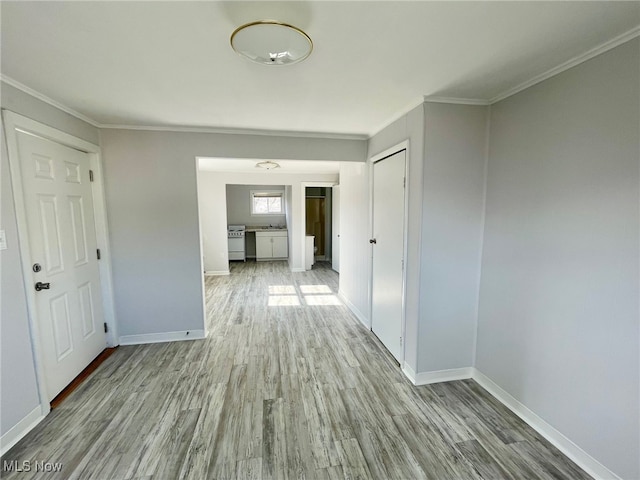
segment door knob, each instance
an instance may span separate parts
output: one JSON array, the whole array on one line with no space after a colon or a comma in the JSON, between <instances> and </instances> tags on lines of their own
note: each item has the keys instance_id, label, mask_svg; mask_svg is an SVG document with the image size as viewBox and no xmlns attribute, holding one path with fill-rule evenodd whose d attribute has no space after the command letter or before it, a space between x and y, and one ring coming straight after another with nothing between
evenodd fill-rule
<instances>
[{"instance_id":1,"label":"door knob","mask_svg":"<svg viewBox=\"0 0 640 480\"><path fill-rule=\"evenodd\" d=\"M50 289L50 283L37 282L35 285L35 289L36 291L40 291L46 289Z\"/></svg>"},{"instance_id":2,"label":"door knob","mask_svg":"<svg viewBox=\"0 0 640 480\"><path fill-rule=\"evenodd\" d=\"M370 244L376 244L377 242L375 238L371 239L369 241Z\"/></svg>"}]
</instances>

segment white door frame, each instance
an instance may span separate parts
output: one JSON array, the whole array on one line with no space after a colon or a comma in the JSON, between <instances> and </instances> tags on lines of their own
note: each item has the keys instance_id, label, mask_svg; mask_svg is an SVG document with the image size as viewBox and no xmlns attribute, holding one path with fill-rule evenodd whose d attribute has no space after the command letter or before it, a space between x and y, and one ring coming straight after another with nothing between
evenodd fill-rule
<instances>
[{"instance_id":1,"label":"white door frame","mask_svg":"<svg viewBox=\"0 0 640 480\"><path fill-rule=\"evenodd\" d=\"M373 238L374 233L373 228L373 206L374 194L373 190L374 182L374 165L375 163L402 151L405 150L405 173L403 235L403 258L402 281L401 320L402 342L402 354L399 360L401 368L404 366L406 354L406 296L407 274L408 230L409 182L405 179L408 179L409 171L409 140L407 139L369 158L369 220L370 238ZM369 329L372 330L373 322L372 316L373 310L373 245L370 244L369 278L368 289L369 311Z\"/></svg>"},{"instance_id":2,"label":"white door frame","mask_svg":"<svg viewBox=\"0 0 640 480\"><path fill-rule=\"evenodd\" d=\"M30 332L40 403L43 416L47 415L50 410L46 386L39 328L38 323L35 292L32 284L31 257L29 242L29 234L25 204L18 144L18 132L22 132L40 137L86 153L90 159L90 167L95 176L92 188L97 243L101 252L101 259L98 263L103 301L104 319L108 327L105 347L118 345L118 336L114 305L110 247L108 240L108 229L106 213L106 204L102 170L101 151L99 146L10 111L2 109L2 114L7 144L11 179L17 224L19 246L27 304Z\"/></svg>"},{"instance_id":3,"label":"white door frame","mask_svg":"<svg viewBox=\"0 0 640 480\"><path fill-rule=\"evenodd\" d=\"M339 180L337 181L324 182L320 181L312 181L302 182L301 185L302 192L301 193L301 211L302 233L302 244L303 248L302 253L302 263L303 269L306 264L306 250L305 246L306 232L306 187L329 187L331 188L339 184Z\"/></svg>"}]
</instances>

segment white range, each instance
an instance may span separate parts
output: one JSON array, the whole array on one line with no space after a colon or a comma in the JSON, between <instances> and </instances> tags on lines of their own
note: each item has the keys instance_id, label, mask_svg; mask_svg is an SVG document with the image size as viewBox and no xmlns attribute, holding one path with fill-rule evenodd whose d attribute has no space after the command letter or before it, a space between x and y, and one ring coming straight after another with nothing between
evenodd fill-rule
<instances>
[{"instance_id":1,"label":"white range","mask_svg":"<svg viewBox=\"0 0 640 480\"><path fill-rule=\"evenodd\" d=\"M239 260L246 261L245 235L246 225L228 225L228 246L229 260Z\"/></svg>"}]
</instances>

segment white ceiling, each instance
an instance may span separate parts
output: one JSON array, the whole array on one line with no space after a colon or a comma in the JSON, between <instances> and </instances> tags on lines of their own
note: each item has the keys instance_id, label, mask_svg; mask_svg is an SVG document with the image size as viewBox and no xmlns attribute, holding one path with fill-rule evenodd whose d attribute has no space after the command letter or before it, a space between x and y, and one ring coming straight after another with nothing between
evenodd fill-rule
<instances>
[{"instance_id":1,"label":"white ceiling","mask_svg":"<svg viewBox=\"0 0 640 480\"><path fill-rule=\"evenodd\" d=\"M339 174L340 162L332 161L316 161L306 160L302 161L294 160L276 160L280 168L268 170L262 168L256 167L257 163L264 160L258 159L230 159L206 157L198 157L198 168L202 171L245 173L259 173L271 175L286 174Z\"/></svg>"},{"instance_id":2,"label":"white ceiling","mask_svg":"<svg viewBox=\"0 0 640 480\"><path fill-rule=\"evenodd\" d=\"M389 2L367 1L254 2L115 2L1 2L1 72L9 82L21 84L102 124L253 129L371 135L396 115L426 96L451 97L490 101L539 75L632 30L640 25L640 2L481 2ZM266 18L289 22L305 30L314 41L314 52L305 62L283 67L258 66L238 56L229 46L230 33L240 24Z\"/></svg>"}]
</instances>

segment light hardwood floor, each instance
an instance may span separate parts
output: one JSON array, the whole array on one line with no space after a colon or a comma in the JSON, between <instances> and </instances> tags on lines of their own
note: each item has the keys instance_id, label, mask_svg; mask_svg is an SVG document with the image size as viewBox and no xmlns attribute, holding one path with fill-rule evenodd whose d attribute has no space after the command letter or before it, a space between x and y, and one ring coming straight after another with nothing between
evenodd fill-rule
<instances>
[{"instance_id":1,"label":"light hardwood floor","mask_svg":"<svg viewBox=\"0 0 640 480\"><path fill-rule=\"evenodd\" d=\"M337 275L324 264L316 264L313 271L292 274L284 262L262 263L233 263L230 276L206 278L206 296L209 334L207 340L121 347L49 416L4 456L2 460L62 462L64 471L56 474L3 472L3 478L178 479L258 479L314 478L323 479L585 479L590 477L471 380L413 387L370 331L363 327L337 298Z\"/></svg>"}]
</instances>

